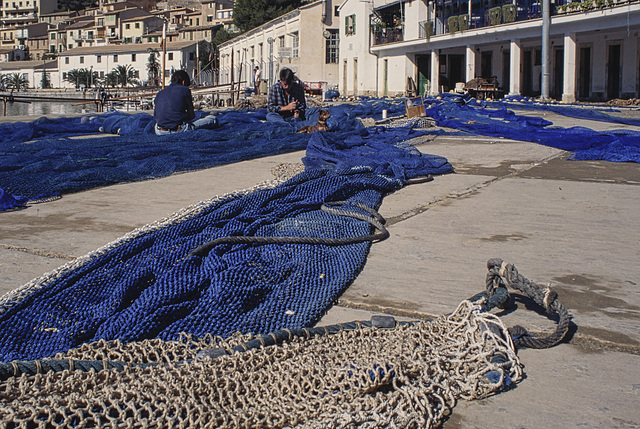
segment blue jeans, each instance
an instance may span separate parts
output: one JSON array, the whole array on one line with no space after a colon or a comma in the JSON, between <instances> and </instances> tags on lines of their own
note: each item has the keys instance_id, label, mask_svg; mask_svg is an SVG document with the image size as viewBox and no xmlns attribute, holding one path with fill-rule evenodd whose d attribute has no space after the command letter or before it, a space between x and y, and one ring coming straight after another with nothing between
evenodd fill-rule
<instances>
[{"instance_id":1,"label":"blue jeans","mask_svg":"<svg viewBox=\"0 0 640 429\"><path fill-rule=\"evenodd\" d=\"M306 110L305 115L306 119L302 120L298 118L291 117L284 119L279 113L273 112L268 112L266 115L266 122L274 122L289 123L293 124L296 129L298 129L303 126L311 125L315 125L318 121L320 108L314 107Z\"/></svg>"},{"instance_id":2,"label":"blue jeans","mask_svg":"<svg viewBox=\"0 0 640 429\"><path fill-rule=\"evenodd\" d=\"M216 115L208 115L192 122L183 124L175 131L164 131L159 128L157 122L154 128L156 135L166 135L185 132L192 131L198 129L211 129L218 128L218 123Z\"/></svg>"}]
</instances>

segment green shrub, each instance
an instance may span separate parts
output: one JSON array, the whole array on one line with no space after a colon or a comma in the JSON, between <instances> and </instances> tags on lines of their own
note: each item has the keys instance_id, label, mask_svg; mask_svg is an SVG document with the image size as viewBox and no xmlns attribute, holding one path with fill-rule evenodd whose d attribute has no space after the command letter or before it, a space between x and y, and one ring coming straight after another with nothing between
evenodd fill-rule
<instances>
[{"instance_id":1,"label":"green shrub","mask_svg":"<svg viewBox=\"0 0 640 429\"><path fill-rule=\"evenodd\" d=\"M502 6L502 12L503 18L505 23L510 23L515 22L516 18L516 8L514 4L506 4Z\"/></svg>"},{"instance_id":2,"label":"green shrub","mask_svg":"<svg viewBox=\"0 0 640 429\"><path fill-rule=\"evenodd\" d=\"M489 16L490 24L493 25L497 25L501 23L502 19L502 8L500 6L489 9Z\"/></svg>"},{"instance_id":3,"label":"green shrub","mask_svg":"<svg viewBox=\"0 0 640 429\"><path fill-rule=\"evenodd\" d=\"M450 16L447 21L448 23L448 30L450 34L453 34L459 31L459 23L458 16Z\"/></svg>"}]
</instances>

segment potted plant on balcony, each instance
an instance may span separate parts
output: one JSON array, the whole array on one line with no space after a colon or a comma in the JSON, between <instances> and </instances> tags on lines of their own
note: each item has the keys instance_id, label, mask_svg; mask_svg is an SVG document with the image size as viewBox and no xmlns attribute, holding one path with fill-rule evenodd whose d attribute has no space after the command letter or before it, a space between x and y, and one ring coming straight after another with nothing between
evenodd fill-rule
<instances>
[{"instance_id":1,"label":"potted plant on balcony","mask_svg":"<svg viewBox=\"0 0 640 429\"><path fill-rule=\"evenodd\" d=\"M502 19L502 8L499 6L492 8L488 10L490 25L497 25L501 23Z\"/></svg>"},{"instance_id":2,"label":"potted plant on balcony","mask_svg":"<svg viewBox=\"0 0 640 429\"><path fill-rule=\"evenodd\" d=\"M469 29L469 16L468 14L458 15L458 23L459 29L462 33L463 32Z\"/></svg>"},{"instance_id":3,"label":"potted plant on balcony","mask_svg":"<svg viewBox=\"0 0 640 429\"><path fill-rule=\"evenodd\" d=\"M502 6L502 11L503 19L505 23L510 23L515 22L516 18L516 6L513 4L506 4Z\"/></svg>"},{"instance_id":4,"label":"potted plant on balcony","mask_svg":"<svg viewBox=\"0 0 640 429\"><path fill-rule=\"evenodd\" d=\"M458 16L449 16L447 20L448 28L448 32L451 34L455 34L458 30L459 32L459 23Z\"/></svg>"}]
</instances>

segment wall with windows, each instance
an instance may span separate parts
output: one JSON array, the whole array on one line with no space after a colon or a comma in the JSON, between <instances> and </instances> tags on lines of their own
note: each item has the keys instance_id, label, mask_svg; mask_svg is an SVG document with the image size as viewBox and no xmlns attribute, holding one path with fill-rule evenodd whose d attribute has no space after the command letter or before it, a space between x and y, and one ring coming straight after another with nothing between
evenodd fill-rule
<instances>
[{"instance_id":1,"label":"wall with windows","mask_svg":"<svg viewBox=\"0 0 640 429\"><path fill-rule=\"evenodd\" d=\"M162 49L160 44L133 44L135 45L106 46L95 48L79 48L66 51L58 56L58 68L60 75L59 83L52 81L52 85L64 88L75 88L75 83L63 81L69 71L76 69L85 69L92 70L96 78L95 82L88 82L89 86L96 86L105 75L111 72L119 66L131 66L137 79L145 83L149 78L147 63L149 55L148 48L157 49L161 56ZM168 44L165 65L165 85L169 85L172 72L183 68L192 77L195 73L196 62L195 57L195 43L178 42L173 44ZM159 55L158 61L162 66L162 59ZM78 84L87 85L87 82L78 82Z\"/></svg>"},{"instance_id":2,"label":"wall with windows","mask_svg":"<svg viewBox=\"0 0 640 429\"><path fill-rule=\"evenodd\" d=\"M339 8L340 34L339 53L339 90L342 95L376 95L377 63L377 58L369 53L370 34L369 27L369 21L373 6L368 2L362 2L358 0L346 0Z\"/></svg>"},{"instance_id":3,"label":"wall with windows","mask_svg":"<svg viewBox=\"0 0 640 429\"><path fill-rule=\"evenodd\" d=\"M234 82L244 81L243 86L253 86L253 70L257 65L262 71L262 77L270 85L276 82L280 69L286 67L292 69L301 81L314 83L323 82L331 86L338 86L338 77L339 27L332 0L325 2L320 1L303 6L225 43L220 46L220 83L230 83L232 75Z\"/></svg>"}]
</instances>

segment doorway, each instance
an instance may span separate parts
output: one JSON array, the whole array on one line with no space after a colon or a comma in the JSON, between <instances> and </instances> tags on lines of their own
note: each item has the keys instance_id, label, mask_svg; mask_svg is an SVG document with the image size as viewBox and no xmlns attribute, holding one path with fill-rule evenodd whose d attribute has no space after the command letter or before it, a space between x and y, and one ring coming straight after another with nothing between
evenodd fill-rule
<instances>
[{"instance_id":1,"label":"doorway","mask_svg":"<svg viewBox=\"0 0 640 429\"><path fill-rule=\"evenodd\" d=\"M522 52L522 96L533 96L533 51L527 50Z\"/></svg>"},{"instance_id":2,"label":"doorway","mask_svg":"<svg viewBox=\"0 0 640 429\"><path fill-rule=\"evenodd\" d=\"M353 95L358 95L358 59L354 57L353 64Z\"/></svg>"},{"instance_id":3,"label":"doorway","mask_svg":"<svg viewBox=\"0 0 640 429\"><path fill-rule=\"evenodd\" d=\"M510 51L503 51L502 56L502 85L500 85L502 89L504 94L510 94Z\"/></svg>"},{"instance_id":4,"label":"doorway","mask_svg":"<svg viewBox=\"0 0 640 429\"><path fill-rule=\"evenodd\" d=\"M492 63L493 59L492 57L493 51L485 51L481 53L481 77L485 78L489 78L493 77L493 72Z\"/></svg>"},{"instance_id":5,"label":"doorway","mask_svg":"<svg viewBox=\"0 0 640 429\"><path fill-rule=\"evenodd\" d=\"M448 62L449 66L448 75L449 85L450 89L454 89L457 82L466 82L464 73L465 59L463 55L449 55L449 60Z\"/></svg>"},{"instance_id":6,"label":"doorway","mask_svg":"<svg viewBox=\"0 0 640 429\"><path fill-rule=\"evenodd\" d=\"M418 91L419 95L423 96L428 94L430 78L430 66L431 64L429 55L417 55L416 58L418 77Z\"/></svg>"},{"instance_id":7,"label":"doorway","mask_svg":"<svg viewBox=\"0 0 640 429\"><path fill-rule=\"evenodd\" d=\"M554 57L553 80L553 89L550 95L553 98L558 99L562 99L564 76L564 50L559 48L554 50Z\"/></svg>"},{"instance_id":8,"label":"doorway","mask_svg":"<svg viewBox=\"0 0 640 429\"><path fill-rule=\"evenodd\" d=\"M608 46L607 63L607 99L614 99L619 98L621 82L621 44L613 44Z\"/></svg>"},{"instance_id":9,"label":"doorway","mask_svg":"<svg viewBox=\"0 0 640 429\"><path fill-rule=\"evenodd\" d=\"M578 80L577 85L578 95L578 99L583 100L589 99L591 96L591 76L592 72L591 51L591 47L581 47L579 51L579 59Z\"/></svg>"}]
</instances>

